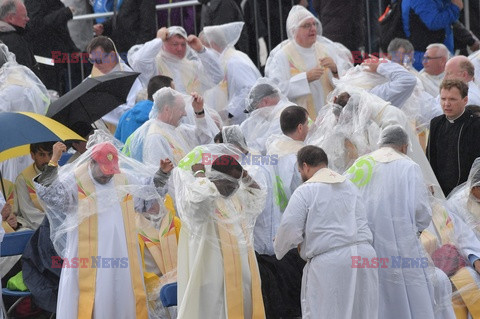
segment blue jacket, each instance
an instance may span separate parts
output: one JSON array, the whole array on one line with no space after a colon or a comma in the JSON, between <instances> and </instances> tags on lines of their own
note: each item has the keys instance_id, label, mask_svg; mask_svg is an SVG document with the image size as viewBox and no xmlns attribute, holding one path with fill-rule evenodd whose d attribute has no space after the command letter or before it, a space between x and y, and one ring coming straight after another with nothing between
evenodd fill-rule
<instances>
[{"instance_id":1,"label":"blue jacket","mask_svg":"<svg viewBox=\"0 0 480 319\"><path fill-rule=\"evenodd\" d=\"M454 46L452 24L459 19L460 8L450 2L452 0L403 0L402 5L402 14L403 26L405 34L408 39L411 35L411 32L409 22L410 17L409 13L411 8L417 14L426 26L431 31L445 29L445 39L444 43L453 54Z\"/></svg>"},{"instance_id":2,"label":"blue jacket","mask_svg":"<svg viewBox=\"0 0 480 319\"><path fill-rule=\"evenodd\" d=\"M127 138L138 128L149 119L149 114L151 110L153 105L153 101L148 100L144 100L139 102L131 109L127 111L122 115L120 119L114 136L119 140L125 143Z\"/></svg>"}]
</instances>

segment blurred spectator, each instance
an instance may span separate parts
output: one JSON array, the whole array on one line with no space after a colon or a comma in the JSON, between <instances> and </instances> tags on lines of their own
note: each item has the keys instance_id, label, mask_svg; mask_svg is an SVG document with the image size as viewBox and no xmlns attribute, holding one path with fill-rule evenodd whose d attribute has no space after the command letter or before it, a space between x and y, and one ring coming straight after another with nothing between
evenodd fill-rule
<instances>
[{"instance_id":1,"label":"blurred spectator","mask_svg":"<svg viewBox=\"0 0 480 319\"><path fill-rule=\"evenodd\" d=\"M336 0L314 0L313 2L315 10L318 12L320 21L323 29L322 35L327 38L335 42L339 42L346 46L350 51L358 51L360 46L362 46L364 42L364 25L363 21L364 17L364 6L362 1Z\"/></svg>"},{"instance_id":2,"label":"blurred spectator","mask_svg":"<svg viewBox=\"0 0 480 319\"><path fill-rule=\"evenodd\" d=\"M117 14L100 24L94 25L94 31L97 36L101 35L110 36L115 43L119 52L126 53L134 44L142 44L155 38L156 31L155 12L155 0L123 0Z\"/></svg>"},{"instance_id":3,"label":"blurred spectator","mask_svg":"<svg viewBox=\"0 0 480 319\"><path fill-rule=\"evenodd\" d=\"M173 26L174 25L183 26L187 33L188 34L195 34L195 26L196 20L195 11L195 6L190 7L176 8L164 10L157 11L158 28L165 27ZM157 5L163 4L167 4L185 1L186 0L156 0Z\"/></svg>"},{"instance_id":4,"label":"blurred spectator","mask_svg":"<svg viewBox=\"0 0 480 319\"><path fill-rule=\"evenodd\" d=\"M454 47L455 51L460 49L460 54L464 55L468 55L467 47L469 47L471 51L477 51L480 47L480 42L477 37L472 31L467 29L460 21L456 21L453 25L454 41Z\"/></svg>"},{"instance_id":5,"label":"blurred spectator","mask_svg":"<svg viewBox=\"0 0 480 319\"><path fill-rule=\"evenodd\" d=\"M7 45L9 51L15 54L16 60L18 63L24 65L34 71L38 71L34 56L29 44L24 38L26 24L29 20L25 5L19 0L0 0L0 40Z\"/></svg>"},{"instance_id":6,"label":"blurred spectator","mask_svg":"<svg viewBox=\"0 0 480 319\"><path fill-rule=\"evenodd\" d=\"M459 13L463 8L463 4L462 0L403 0L402 5L402 14L403 26L405 34L413 45L415 49L414 66L419 71L422 67L422 59L427 46L432 43L444 43L453 54L454 44L452 26L459 17Z\"/></svg>"},{"instance_id":7,"label":"blurred spectator","mask_svg":"<svg viewBox=\"0 0 480 319\"><path fill-rule=\"evenodd\" d=\"M72 7L65 7L63 3L59 0L25 0L25 5L30 16L30 19L25 37L31 46L34 54L43 57L52 58L52 51L64 53L78 52L78 50L70 37L67 26L67 21L72 19L75 9ZM56 90L60 95L66 92L67 74L67 62L62 61L52 66L43 64L39 64L39 77L48 89Z\"/></svg>"}]
</instances>

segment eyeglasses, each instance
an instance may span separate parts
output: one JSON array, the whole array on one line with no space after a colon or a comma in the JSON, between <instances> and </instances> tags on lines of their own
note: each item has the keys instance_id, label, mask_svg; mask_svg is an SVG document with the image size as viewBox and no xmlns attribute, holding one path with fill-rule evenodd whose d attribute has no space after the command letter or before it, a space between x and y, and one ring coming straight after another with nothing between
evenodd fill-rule
<instances>
[{"instance_id":1,"label":"eyeglasses","mask_svg":"<svg viewBox=\"0 0 480 319\"><path fill-rule=\"evenodd\" d=\"M103 62L101 58L94 59L90 58L88 58L88 61L92 64L102 64Z\"/></svg>"},{"instance_id":2,"label":"eyeglasses","mask_svg":"<svg viewBox=\"0 0 480 319\"><path fill-rule=\"evenodd\" d=\"M423 59L424 62L428 62L430 60L438 59L443 58L442 56L436 57L432 57L424 56Z\"/></svg>"},{"instance_id":3,"label":"eyeglasses","mask_svg":"<svg viewBox=\"0 0 480 319\"><path fill-rule=\"evenodd\" d=\"M310 28L315 27L316 29L317 25L316 23L307 23L299 26L304 29L312 29Z\"/></svg>"}]
</instances>

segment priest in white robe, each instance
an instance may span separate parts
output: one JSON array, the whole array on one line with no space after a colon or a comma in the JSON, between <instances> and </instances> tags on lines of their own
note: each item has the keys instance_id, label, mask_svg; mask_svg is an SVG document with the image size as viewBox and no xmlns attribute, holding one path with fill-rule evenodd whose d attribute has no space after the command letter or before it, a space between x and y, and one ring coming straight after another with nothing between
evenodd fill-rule
<instances>
[{"instance_id":1,"label":"priest in white robe","mask_svg":"<svg viewBox=\"0 0 480 319\"><path fill-rule=\"evenodd\" d=\"M278 84L283 94L298 105L307 109L311 117L315 119L317 113L325 103L328 94L334 87L332 80L354 65L350 63L352 58L350 53L345 53L341 46L321 36L321 25L319 20L303 6L295 5L291 10L288 16L286 25L288 40L281 43L271 51L265 69L266 77L274 79Z\"/></svg>"},{"instance_id":2,"label":"priest in white robe","mask_svg":"<svg viewBox=\"0 0 480 319\"><path fill-rule=\"evenodd\" d=\"M427 188L424 183L420 167L405 155L408 147L408 135L400 125L392 125L383 130L380 137L380 149L358 159L346 173L352 182L358 186L365 202L368 223L373 235L373 245L379 258L388 258L388 267L379 267L379 318L393 317L398 318L434 318L434 293L432 281L434 277L434 268L429 266L421 243L418 237L420 232L427 228L431 221L431 213ZM418 263L403 262L414 259Z\"/></svg>"},{"instance_id":3,"label":"priest in white robe","mask_svg":"<svg viewBox=\"0 0 480 319\"><path fill-rule=\"evenodd\" d=\"M273 174L274 202L283 212L293 192L301 183L301 178L297 168L297 160L296 155L299 149L306 145L304 142L309 131L308 120L308 112L302 107L294 105L286 107L282 112L280 118L280 123L282 131L282 135L275 135L270 137L266 142L267 154L270 158L274 157L278 159L278 165L273 166Z\"/></svg>"},{"instance_id":4,"label":"priest in white robe","mask_svg":"<svg viewBox=\"0 0 480 319\"><path fill-rule=\"evenodd\" d=\"M179 240L178 269L178 319L210 318L226 319L231 318L265 318L259 272L253 247L252 236L253 225L256 217L262 210L265 203L265 192L231 155L223 155L219 152L215 160L204 165L199 163L186 165L191 158L186 158L185 165L175 169L173 177L175 181L176 203L182 223ZM213 151L207 151L208 154L213 155Z\"/></svg>"},{"instance_id":5,"label":"priest in white robe","mask_svg":"<svg viewBox=\"0 0 480 319\"><path fill-rule=\"evenodd\" d=\"M51 239L58 254L63 260L56 314L62 318L125 318L157 318L158 286L155 294L150 294L146 279L154 273L159 274L158 269L148 268L149 262L143 263L143 253L139 247L139 231L136 225L137 218L157 219L162 211L160 199L156 187L163 187L165 182L159 182L159 176L166 174L174 167L170 164L162 163L162 167L154 178L139 163L120 155L111 142L104 142L89 146L87 151L73 164L58 169L58 160L67 147L59 142L54 145L53 156L44 172L35 179L35 186L39 197L45 204L52 230Z\"/></svg>"},{"instance_id":6,"label":"priest in white robe","mask_svg":"<svg viewBox=\"0 0 480 319\"><path fill-rule=\"evenodd\" d=\"M244 26L244 22L234 22L215 26L207 26L203 30L206 45L210 48L219 53L219 60L224 72L225 76L223 80L213 88L205 93L205 100L207 104L221 114L224 121L230 119L232 124L241 124L246 118L244 111L246 107L246 98L252 86L261 75L257 68L248 56L243 52L236 50L234 46L237 42Z\"/></svg>"},{"instance_id":7,"label":"priest in white robe","mask_svg":"<svg viewBox=\"0 0 480 319\"><path fill-rule=\"evenodd\" d=\"M208 113L203 107L203 98L199 95L195 93L192 94L193 99L179 93L171 88L165 87L156 92L153 97L154 101L154 105L150 114L150 119L134 132L127 140L125 153L143 163L154 167L158 166L160 159L168 158L176 166L180 160L197 145L212 143L214 136L218 130L213 133L216 127ZM187 107L195 116L195 125L185 124L181 122L183 118L187 116Z\"/></svg>"},{"instance_id":8,"label":"priest in white robe","mask_svg":"<svg viewBox=\"0 0 480 319\"><path fill-rule=\"evenodd\" d=\"M250 149L257 151L264 155L266 154L266 141L270 136L282 134L280 123L280 116L283 110L289 105L293 105L280 91L277 86L272 83L272 81L266 78L259 78L248 94L247 105L245 112L248 112L248 117L240 126L247 143Z\"/></svg>"},{"instance_id":9,"label":"priest in white robe","mask_svg":"<svg viewBox=\"0 0 480 319\"><path fill-rule=\"evenodd\" d=\"M174 81L176 89L183 93L199 92L201 94L223 80L224 76L217 54L213 50L206 48L196 36L192 35L188 36L184 28L179 26L174 26L167 28L161 28L157 33L157 38L147 42L136 51L129 56L129 63L134 71L142 73L139 78L145 88L150 78L156 75L165 75L171 77Z\"/></svg>"},{"instance_id":10,"label":"priest in white robe","mask_svg":"<svg viewBox=\"0 0 480 319\"><path fill-rule=\"evenodd\" d=\"M298 165L304 184L295 190L283 215L274 244L276 256L279 260L292 248L299 247L300 254L307 262L303 272L302 287L302 318L377 318L378 310L378 273L376 268L356 267L353 262L357 258L370 260L377 259L372 244L372 234L368 226L363 200L354 184L341 175L329 169L327 156L323 150L315 146L306 146L299 150L297 157Z\"/></svg>"}]
</instances>

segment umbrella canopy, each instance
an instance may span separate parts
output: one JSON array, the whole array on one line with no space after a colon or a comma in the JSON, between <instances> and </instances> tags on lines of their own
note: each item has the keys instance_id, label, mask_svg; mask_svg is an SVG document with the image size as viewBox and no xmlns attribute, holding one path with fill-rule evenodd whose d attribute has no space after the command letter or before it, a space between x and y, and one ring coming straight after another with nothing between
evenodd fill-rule
<instances>
[{"instance_id":1,"label":"umbrella canopy","mask_svg":"<svg viewBox=\"0 0 480 319\"><path fill-rule=\"evenodd\" d=\"M26 112L0 112L0 162L15 157L30 154L29 144L36 143L54 141L79 140L84 141L83 138L65 126L52 119L45 116L34 113Z\"/></svg>"},{"instance_id":2,"label":"umbrella canopy","mask_svg":"<svg viewBox=\"0 0 480 319\"><path fill-rule=\"evenodd\" d=\"M130 90L139 73L133 72L113 72L103 76L88 78L80 84L54 102L50 105L46 115L69 127L80 121L91 124L105 115L120 105L125 103Z\"/></svg>"}]
</instances>

